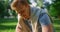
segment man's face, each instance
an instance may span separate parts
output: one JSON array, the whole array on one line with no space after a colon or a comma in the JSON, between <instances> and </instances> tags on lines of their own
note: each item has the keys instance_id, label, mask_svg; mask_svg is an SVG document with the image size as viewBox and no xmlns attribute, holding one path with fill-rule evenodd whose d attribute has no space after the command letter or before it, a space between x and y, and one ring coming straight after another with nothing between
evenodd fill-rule
<instances>
[{"instance_id":1,"label":"man's face","mask_svg":"<svg viewBox=\"0 0 60 32\"><path fill-rule=\"evenodd\" d=\"M29 18L30 16L30 8L28 4L24 4L20 3L18 4L17 13L22 14L20 15L26 18Z\"/></svg>"},{"instance_id":2,"label":"man's face","mask_svg":"<svg viewBox=\"0 0 60 32\"><path fill-rule=\"evenodd\" d=\"M30 10L29 6L26 6L22 5L20 12L20 13L23 17L28 18L30 17Z\"/></svg>"},{"instance_id":3,"label":"man's face","mask_svg":"<svg viewBox=\"0 0 60 32\"><path fill-rule=\"evenodd\" d=\"M14 10L19 14L25 18L29 18L30 16L30 8L27 2L27 0L22 0L24 1L20 0L16 0L18 1L13 2L13 6L15 9Z\"/></svg>"}]
</instances>

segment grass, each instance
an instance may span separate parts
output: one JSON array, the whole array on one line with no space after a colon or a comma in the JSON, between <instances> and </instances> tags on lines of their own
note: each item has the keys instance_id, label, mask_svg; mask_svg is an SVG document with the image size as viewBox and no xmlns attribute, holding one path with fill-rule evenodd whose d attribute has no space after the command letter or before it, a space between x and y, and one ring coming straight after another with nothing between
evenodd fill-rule
<instances>
[{"instance_id":1,"label":"grass","mask_svg":"<svg viewBox=\"0 0 60 32\"><path fill-rule=\"evenodd\" d=\"M15 32L15 28L17 23L17 19L0 19L0 32Z\"/></svg>"},{"instance_id":2,"label":"grass","mask_svg":"<svg viewBox=\"0 0 60 32\"><path fill-rule=\"evenodd\" d=\"M54 20L54 23L53 24L56 31L56 32L60 32L60 20Z\"/></svg>"},{"instance_id":3,"label":"grass","mask_svg":"<svg viewBox=\"0 0 60 32\"><path fill-rule=\"evenodd\" d=\"M17 23L17 19L0 19L0 32L15 32L15 28ZM56 32L60 32L60 20L56 20L56 18L53 23L54 27L56 31Z\"/></svg>"}]
</instances>

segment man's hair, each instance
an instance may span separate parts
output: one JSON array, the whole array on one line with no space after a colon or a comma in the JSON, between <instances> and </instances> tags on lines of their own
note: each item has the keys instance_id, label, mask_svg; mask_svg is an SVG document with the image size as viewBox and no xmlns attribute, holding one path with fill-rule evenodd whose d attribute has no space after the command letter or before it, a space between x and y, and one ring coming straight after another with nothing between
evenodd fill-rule
<instances>
[{"instance_id":1,"label":"man's hair","mask_svg":"<svg viewBox=\"0 0 60 32\"><path fill-rule=\"evenodd\" d=\"M27 0L13 0L12 5L11 3L11 8L17 12L18 13L19 13L24 16L24 15L29 15L30 11L29 13L30 8L29 3L28 4ZM29 17L30 16L28 16L28 17Z\"/></svg>"},{"instance_id":2,"label":"man's hair","mask_svg":"<svg viewBox=\"0 0 60 32\"><path fill-rule=\"evenodd\" d=\"M13 0L12 5L11 3L11 7L13 10L17 10L15 9L17 8L21 5L28 5L28 4L27 0Z\"/></svg>"}]
</instances>

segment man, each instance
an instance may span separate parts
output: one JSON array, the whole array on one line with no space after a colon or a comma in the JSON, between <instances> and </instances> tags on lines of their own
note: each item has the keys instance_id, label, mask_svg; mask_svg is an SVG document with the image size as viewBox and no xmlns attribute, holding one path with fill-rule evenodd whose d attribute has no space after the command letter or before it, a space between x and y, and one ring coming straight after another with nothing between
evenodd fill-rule
<instances>
[{"instance_id":1,"label":"man","mask_svg":"<svg viewBox=\"0 0 60 32\"><path fill-rule=\"evenodd\" d=\"M40 26L41 28L42 26L42 32L53 32L51 21L47 13L45 12L47 11L44 11L37 7L31 6L33 7L29 6L29 2L28 4L27 0L14 0L11 5L11 8L17 12L18 16L18 23L16 28L16 32L41 32L40 28L41 30ZM40 25L41 23L41 26Z\"/></svg>"}]
</instances>

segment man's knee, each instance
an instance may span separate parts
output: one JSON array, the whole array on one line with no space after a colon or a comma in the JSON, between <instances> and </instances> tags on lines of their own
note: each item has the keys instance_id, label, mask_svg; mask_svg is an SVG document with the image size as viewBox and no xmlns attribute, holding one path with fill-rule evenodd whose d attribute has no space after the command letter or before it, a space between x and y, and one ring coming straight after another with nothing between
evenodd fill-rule
<instances>
[{"instance_id":1,"label":"man's knee","mask_svg":"<svg viewBox=\"0 0 60 32\"><path fill-rule=\"evenodd\" d=\"M51 24L50 25L46 25L48 26L44 25L42 27L42 32L53 32L53 28Z\"/></svg>"},{"instance_id":2,"label":"man's knee","mask_svg":"<svg viewBox=\"0 0 60 32\"><path fill-rule=\"evenodd\" d=\"M22 30L20 25L18 23L16 27L16 32L21 32L21 30Z\"/></svg>"}]
</instances>

